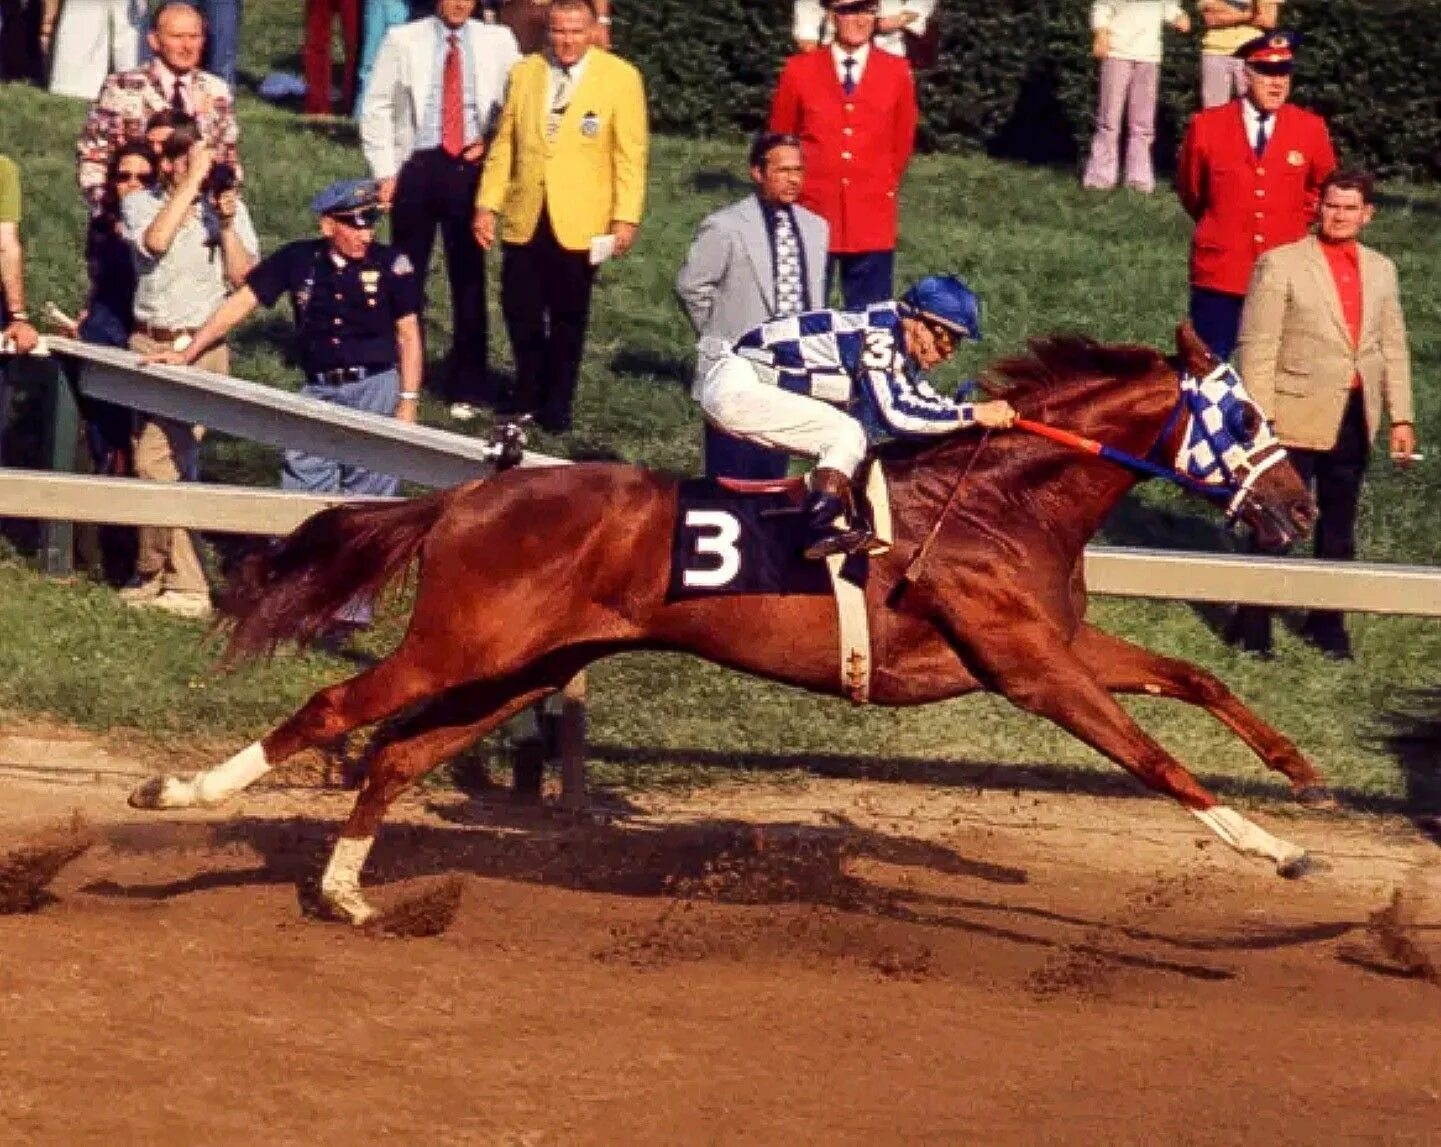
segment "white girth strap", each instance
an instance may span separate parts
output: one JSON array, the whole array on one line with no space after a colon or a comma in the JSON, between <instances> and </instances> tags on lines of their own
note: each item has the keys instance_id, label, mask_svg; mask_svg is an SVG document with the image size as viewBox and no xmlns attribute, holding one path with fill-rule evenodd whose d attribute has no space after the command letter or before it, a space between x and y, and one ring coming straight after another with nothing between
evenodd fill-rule
<instances>
[{"instance_id":1,"label":"white girth strap","mask_svg":"<svg viewBox=\"0 0 1441 1147\"><path fill-rule=\"evenodd\" d=\"M855 704L868 703L872 668L872 652L864 586L857 586L840 575L847 555L835 554L826 558L837 603L841 683L844 694ZM881 464L878 460L870 466L867 475L866 496L870 506L877 547L882 544L888 548L893 542L893 526L886 483Z\"/></svg>"}]
</instances>

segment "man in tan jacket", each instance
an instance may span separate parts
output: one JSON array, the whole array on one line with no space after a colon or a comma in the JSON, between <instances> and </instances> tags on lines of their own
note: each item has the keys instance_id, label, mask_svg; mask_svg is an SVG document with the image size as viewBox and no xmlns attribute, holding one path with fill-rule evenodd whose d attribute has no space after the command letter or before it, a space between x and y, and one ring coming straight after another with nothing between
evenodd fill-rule
<instances>
[{"instance_id":1,"label":"man in tan jacket","mask_svg":"<svg viewBox=\"0 0 1441 1147\"><path fill-rule=\"evenodd\" d=\"M1412 463L1416 450L1408 346L1393 261L1356 241L1374 214L1372 179L1364 173L1336 172L1321 185L1317 234L1272 250L1258 261L1245 302L1238 344L1238 367L1253 397L1269 415L1299 474L1315 487L1320 514L1315 537L1315 556L1329 561L1355 559L1354 528L1363 476L1384 411L1390 421L1389 444L1392 459L1402 468ZM1350 659L1351 649L1341 613L1313 610L1302 632L1329 658ZM1246 650L1264 656L1270 653L1270 618L1267 609L1240 608L1227 637Z\"/></svg>"}]
</instances>

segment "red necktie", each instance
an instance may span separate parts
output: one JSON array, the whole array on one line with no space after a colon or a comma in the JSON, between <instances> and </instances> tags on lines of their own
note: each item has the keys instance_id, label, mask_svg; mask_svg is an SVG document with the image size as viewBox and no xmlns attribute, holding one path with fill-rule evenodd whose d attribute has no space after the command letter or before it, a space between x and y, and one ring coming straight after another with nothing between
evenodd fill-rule
<instances>
[{"instance_id":1,"label":"red necktie","mask_svg":"<svg viewBox=\"0 0 1441 1147\"><path fill-rule=\"evenodd\" d=\"M461 53L458 34L452 33L448 37L449 45L444 64L442 99L441 134L441 146L450 156L458 156L465 148L464 105L464 92Z\"/></svg>"}]
</instances>

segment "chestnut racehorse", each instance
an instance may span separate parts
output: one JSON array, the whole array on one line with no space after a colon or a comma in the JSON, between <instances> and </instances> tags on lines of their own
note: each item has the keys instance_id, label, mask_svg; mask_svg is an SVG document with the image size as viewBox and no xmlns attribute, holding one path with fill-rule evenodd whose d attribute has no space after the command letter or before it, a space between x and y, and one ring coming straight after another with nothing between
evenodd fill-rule
<instances>
[{"instance_id":1,"label":"chestnut racehorse","mask_svg":"<svg viewBox=\"0 0 1441 1147\"><path fill-rule=\"evenodd\" d=\"M237 573L226 604L236 623L227 657L272 650L282 638L314 638L347 603L375 594L419 557L419 573L410 627L393 654L347 681L321 690L285 722L228 761L192 778L153 777L131 795L137 807L169 808L217 804L298 753L385 718L361 790L322 879L322 897L341 917L360 924L371 916L358 876L389 804L423 774L567 682L589 662L624 649L681 650L750 673L822 693L841 693L837 612L827 596L752 596L666 600L678 480L627 464L582 465L517 469L401 504L342 506L314 516ZM874 656L871 698L886 705L917 705L986 689L1054 722L1191 811L1231 846L1295 872L1306 854L1222 805L1129 715L1112 694L1147 693L1202 706L1230 728L1305 801L1327 799L1319 774L1290 741L1250 712L1213 674L1147 651L1086 624L1082 549L1138 477L1109 459L1015 430L982 437L974 432L881 448L893 516L895 548L871 560L867 592ZM1202 453L1230 460L1205 481L1226 481L1233 510L1274 550L1308 533L1315 516L1312 501L1239 382L1183 324L1175 360L1141 346L1106 346L1076 335L1034 340L1029 355L1000 362L988 374L1024 417L1165 465ZM1227 396L1226 418L1196 406L1201 378ZM1223 421L1238 442L1222 443L1214 434Z\"/></svg>"}]
</instances>

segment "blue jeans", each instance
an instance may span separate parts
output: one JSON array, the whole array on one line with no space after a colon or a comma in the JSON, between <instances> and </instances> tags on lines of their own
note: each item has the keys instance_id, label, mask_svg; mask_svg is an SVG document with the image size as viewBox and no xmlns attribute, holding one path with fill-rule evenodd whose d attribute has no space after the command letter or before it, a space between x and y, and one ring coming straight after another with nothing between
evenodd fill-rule
<instances>
[{"instance_id":1,"label":"blue jeans","mask_svg":"<svg viewBox=\"0 0 1441 1147\"><path fill-rule=\"evenodd\" d=\"M288 449L284 456L281 485L283 489L322 493L342 492L358 496L392 497L398 492L399 482L395 477L377 474L367 468ZM300 389L302 395L354 409L387 416L392 415L398 399L399 372L393 369L352 382L333 385L311 380ZM357 625L369 625L373 617L373 603L369 601L352 602L336 614L338 620Z\"/></svg>"},{"instance_id":2,"label":"blue jeans","mask_svg":"<svg viewBox=\"0 0 1441 1147\"><path fill-rule=\"evenodd\" d=\"M377 474L367 468L288 449L283 458L282 489L324 493L342 492L350 495L382 497L396 495L400 483L395 477ZM356 410L387 416L392 415L398 400L399 386L399 370L392 369L357 381L333 385L311 380L300 389L302 395Z\"/></svg>"},{"instance_id":3,"label":"blue jeans","mask_svg":"<svg viewBox=\"0 0 1441 1147\"><path fill-rule=\"evenodd\" d=\"M207 25L206 69L223 78L233 89L236 83L240 40L242 0L203 0L202 6Z\"/></svg>"}]
</instances>

